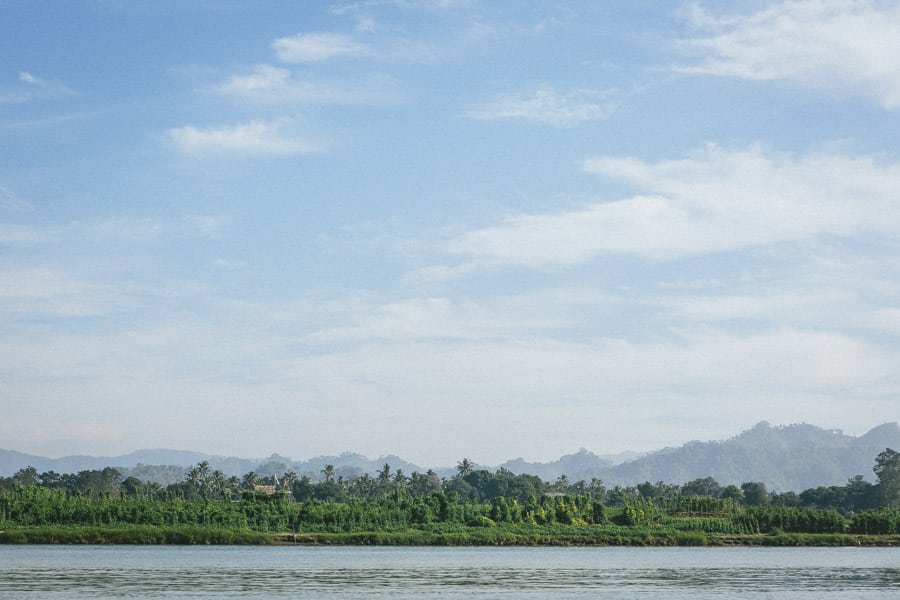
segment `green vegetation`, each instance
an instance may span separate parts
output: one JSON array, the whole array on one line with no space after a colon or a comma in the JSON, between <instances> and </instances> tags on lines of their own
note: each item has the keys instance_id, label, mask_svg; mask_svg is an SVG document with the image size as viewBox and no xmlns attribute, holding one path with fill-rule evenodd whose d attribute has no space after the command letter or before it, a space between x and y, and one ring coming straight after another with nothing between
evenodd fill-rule
<instances>
[{"instance_id":1,"label":"green vegetation","mask_svg":"<svg viewBox=\"0 0 900 600\"><path fill-rule=\"evenodd\" d=\"M0 482L0 543L254 544L271 543L417 545L843 545L900 543L900 509L897 505L900 454L888 449L876 458L877 486L852 478L843 493L860 510L848 510L846 501L839 506L801 506L804 497L819 498L821 494L780 495L766 492L763 484L751 482L723 488L709 478L677 486L661 483L606 490L600 481L569 483L564 476L550 485L533 476L476 470L468 459L459 463L457 476L443 481L433 473L405 475L386 466L374 478L367 475L344 482L326 465L319 483L287 472L278 480L262 478L251 472L240 478L227 478L202 463L185 471L185 481L162 488L130 477L122 481L114 468L63 476L26 469Z\"/></svg>"}]
</instances>

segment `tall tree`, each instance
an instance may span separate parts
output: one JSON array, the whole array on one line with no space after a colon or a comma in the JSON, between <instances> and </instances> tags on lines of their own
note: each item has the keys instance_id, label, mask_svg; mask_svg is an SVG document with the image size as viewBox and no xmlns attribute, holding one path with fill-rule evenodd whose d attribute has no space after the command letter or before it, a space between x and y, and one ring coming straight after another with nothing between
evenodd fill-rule
<instances>
[{"instance_id":1,"label":"tall tree","mask_svg":"<svg viewBox=\"0 0 900 600\"><path fill-rule=\"evenodd\" d=\"M682 485L680 493L685 496L701 496L720 497L724 490L714 478L710 477L695 479Z\"/></svg>"},{"instance_id":2,"label":"tall tree","mask_svg":"<svg viewBox=\"0 0 900 600\"><path fill-rule=\"evenodd\" d=\"M40 474L40 479L42 487L55 488L64 488L64 482L60 474L51 470Z\"/></svg>"},{"instance_id":3,"label":"tall tree","mask_svg":"<svg viewBox=\"0 0 900 600\"><path fill-rule=\"evenodd\" d=\"M845 506L847 510L854 511L877 507L878 502L877 493L877 486L865 481L861 475L857 475L850 479L845 487Z\"/></svg>"},{"instance_id":4,"label":"tall tree","mask_svg":"<svg viewBox=\"0 0 900 600\"><path fill-rule=\"evenodd\" d=\"M186 470L185 477L187 481L192 488L199 488L200 484L200 471L198 467L192 466Z\"/></svg>"},{"instance_id":5,"label":"tall tree","mask_svg":"<svg viewBox=\"0 0 900 600\"><path fill-rule=\"evenodd\" d=\"M18 484L32 486L38 484L38 473L35 467L29 466L19 470L13 476L14 481Z\"/></svg>"},{"instance_id":6,"label":"tall tree","mask_svg":"<svg viewBox=\"0 0 900 600\"><path fill-rule=\"evenodd\" d=\"M217 469L213 470L209 478L209 488L211 493L215 496L222 498L226 498L229 496L227 488L227 480L223 472Z\"/></svg>"},{"instance_id":7,"label":"tall tree","mask_svg":"<svg viewBox=\"0 0 900 600\"><path fill-rule=\"evenodd\" d=\"M892 507L896 507L900 506L900 453L890 448L887 448L876 457L873 470L878 479L879 495L884 506Z\"/></svg>"},{"instance_id":8,"label":"tall tree","mask_svg":"<svg viewBox=\"0 0 900 600\"><path fill-rule=\"evenodd\" d=\"M589 486L590 494L594 500L602 501L605 500L606 493L606 489L603 480L596 477L592 477Z\"/></svg>"},{"instance_id":9,"label":"tall tree","mask_svg":"<svg viewBox=\"0 0 900 600\"><path fill-rule=\"evenodd\" d=\"M198 463L197 466L198 474L201 486L206 487L210 476L210 463L204 460Z\"/></svg>"},{"instance_id":10,"label":"tall tree","mask_svg":"<svg viewBox=\"0 0 900 600\"><path fill-rule=\"evenodd\" d=\"M289 491L293 489L293 484L298 480L298 476L296 472L289 470L283 474L281 483L284 489Z\"/></svg>"},{"instance_id":11,"label":"tall tree","mask_svg":"<svg viewBox=\"0 0 900 600\"><path fill-rule=\"evenodd\" d=\"M469 458L464 458L456 464L456 468L458 472L459 477L465 477L470 474L474 471L474 464Z\"/></svg>"},{"instance_id":12,"label":"tall tree","mask_svg":"<svg viewBox=\"0 0 900 600\"><path fill-rule=\"evenodd\" d=\"M253 471L251 470L242 477L241 484L243 488L252 490L257 483L258 479L258 475Z\"/></svg>"},{"instance_id":13,"label":"tall tree","mask_svg":"<svg viewBox=\"0 0 900 600\"><path fill-rule=\"evenodd\" d=\"M750 506L762 506L768 504L770 499L766 486L763 482L746 482L741 485L741 489L744 495L744 502Z\"/></svg>"}]
</instances>

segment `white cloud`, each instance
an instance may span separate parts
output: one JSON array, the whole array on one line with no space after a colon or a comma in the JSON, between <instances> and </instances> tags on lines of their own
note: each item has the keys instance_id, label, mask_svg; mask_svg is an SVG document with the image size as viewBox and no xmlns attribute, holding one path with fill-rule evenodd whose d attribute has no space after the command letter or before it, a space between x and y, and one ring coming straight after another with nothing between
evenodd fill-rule
<instances>
[{"instance_id":1,"label":"white cloud","mask_svg":"<svg viewBox=\"0 0 900 600\"><path fill-rule=\"evenodd\" d=\"M559 327L578 327L582 308L617 301L589 289L562 289L464 301L441 298L376 299L366 295L304 298L288 302L242 302L184 290L168 313L149 290L82 282L60 271L26 269L0 274L0 302L8 344L0 345L0 376L11 373L9 395L30 400L7 415L13 420L33 411L50 413L49 430L81 410L81 422L107 422L129 433L129 444L149 444L151 435L133 429L133 408L154 401L162 408L141 421L145 430L174 436L186 435L166 414L180 404L207 417L211 405L227 408L228 418L203 418L191 423L194 435L214 451L252 455L281 448L304 452L344 451L350 439L356 450L403 453L409 458L445 465L481 438L479 459L500 461L527 451L550 457L581 445L596 449L650 448L686 440L684 420L696 419L726 435L763 418L803 421L815 408L818 424L865 428L896 411L897 362L883 347L840 333L787 326L742 335L694 324L669 335L636 341L605 334L583 342L552 337ZM126 311L128 328L84 331L32 326L35 311L64 318ZM253 436L230 436L238 422L242 431L266 431L275 416L295 426L264 437L264 446ZM202 296L204 309L184 314L183 305ZM524 447L521 440L540 434L541 445ZM498 413L512 425L500 431L495 427ZM76 397L92 397L87 413ZM665 429L648 432L655 421L666 422ZM266 398L265 406L245 400L249 397ZM313 411L326 398L329 411ZM79 386L59 386L60 377ZM484 416L459 420L459 414Z\"/></svg>"},{"instance_id":2,"label":"white cloud","mask_svg":"<svg viewBox=\"0 0 900 600\"><path fill-rule=\"evenodd\" d=\"M188 230L188 235L192 234L207 238L218 238L224 225L224 220L220 217L205 215L187 215L183 220Z\"/></svg>"},{"instance_id":3,"label":"white cloud","mask_svg":"<svg viewBox=\"0 0 900 600\"><path fill-rule=\"evenodd\" d=\"M654 257L674 253L678 240L689 236L689 217L685 212L661 197L641 196L623 201L596 205L583 209L554 214L512 216L500 225L469 232L449 242L445 247L448 252L490 259L498 263L541 268L579 264L604 253L636 253Z\"/></svg>"},{"instance_id":4,"label":"white cloud","mask_svg":"<svg viewBox=\"0 0 900 600\"><path fill-rule=\"evenodd\" d=\"M467 232L446 243L444 251L498 264L544 268L573 265L607 254L633 254L656 260L663 260L811 238L825 234L850 237L871 233L895 239L900 228L900 205L896 200L896 190L900 188L900 163L881 163L870 157L851 157L835 154L812 154L799 158L768 152L758 147L732 151L710 146L690 158L649 163L631 158L599 157L584 161L584 170L611 179L621 180L652 195L641 195L557 213L513 215L497 226Z\"/></svg>"},{"instance_id":5,"label":"white cloud","mask_svg":"<svg viewBox=\"0 0 900 600\"><path fill-rule=\"evenodd\" d=\"M314 153L319 149L311 142L283 135L281 122L253 121L245 124L215 128L199 128L191 125L167 130L167 136L183 154L199 157L226 154L253 155L282 155Z\"/></svg>"},{"instance_id":6,"label":"white cloud","mask_svg":"<svg viewBox=\"0 0 900 600\"><path fill-rule=\"evenodd\" d=\"M695 321L707 322L729 320L758 320L769 323L784 321L796 323L801 321L813 324L830 323L834 326L839 325L841 312L851 313L860 309L855 292L835 290L819 290L803 287L796 290L762 290L756 294L730 295L689 295L663 299L660 304L668 306L677 316Z\"/></svg>"},{"instance_id":7,"label":"white cloud","mask_svg":"<svg viewBox=\"0 0 900 600\"><path fill-rule=\"evenodd\" d=\"M229 78L227 82L220 87L221 91L228 93L244 94L275 89L282 89L292 76L289 69L263 64L254 67L252 73L245 75L236 75Z\"/></svg>"},{"instance_id":8,"label":"white cloud","mask_svg":"<svg viewBox=\"0 0 900 600\"><path fill-rule=\"evenodd\" d=\"M509 339L526 333L558 326L569 321L570 316L557 314L564 311L551 309L548 304L569 306L573 303L586 302L579 293L566 291L561 299L558 295L522 293L512 298L494 298L490 307L471 301L455 302L447 298L415 298L386 303L350 311L342 316L340 325L329 328L322 328L304 337L305 342L314 344L337 342L401 342L429 340L488 340ZM592 294L589 301L597 301L597 294Z\"/></svg>"},{"instance_id":9,"label":"white cloud","mask_svg":"<svg viewBox=\"0 0 900 600\"><path fill-rule=\"evenodd\" d=\"M701 63L677 69L682 72L726 76L759 80L787 80L820 89L851 95L863 94L872 97L886 109L900 108L900 48L900 7L895 4L880 5L865 1L836 0L785 2L747 16L716 17L696 6L694 10L694 24L710 35L684 40L685 46L701 53Z\"/></svg>"},{"instance_id":10,"label":"white cloud","mask_svg":"<svg viewBox=\"0 0 900 600\"><path fill-rule=\"evenodd\" d=\"M587 121L606 119L616 110L616 103L611 99L616 94L615 90L604 91L584 90L576 90L562 95L550 86L543 86L532 95L506 95L500 96L489 102L473 106L465 113L468 117L485 120L508 119L517 119L542 122L557 125L569 125Z\"/></svg>"},{"instance_id":11,"label":"white cloud","mask_svg":"<svg viewBox=\"0 0 900 600\"><path fill-rule=\"evenodd\" d=\"M639 433L655 418L669 422L667 435L674 441L684 442L683 419L711 419L730 432L746 417L749 422L775 414L789 422L807 420L813 409L826 423L848 419L863 398L881 397L878 390L897 388L893 372L897 361L886 358L879 348L842 335L786 328L752 336L736 336L717 331L695 331L674 342L636 343L618 339L599 339L587 345L535 338L520 341L370 342L341 352L304 357L275 363L286 378L279 385L303 387L311 398L330 397L333 415L353 414L359 422L379 422L386 413L395 426L390 431L407 430L399 423L408 423L435 447L465 451L451 413L486 416L464 422L469 434L495 441L478 447L502 460L520 449L523 432L542 432L541 451L580 439L591 445L601 439L617 448L659 446L659 438ZM335 426L346 436L363 439L368 435L337 416ZM491 415L510 415L515 425L499 432ZM881 419L891 413L886 404L876 411ZM617 412L621 406L641 407L636 410ZM426 411L430 418L416 417ZM862 425L873 418L869 412Z\"/></svg>"},{"instance_id":12,"label":"white cloud","mask_svg":"<svg viewBox=\"0 0 900 600\"><path fill-rule=\"evenodd\" d=\"M289 69L265 64L255 66L249 73L233 75L223 83L213 88L216 93L266 104L286 104L295 103L359 105L391 101L395 94L388 89L392 83L383 78L369 76L355 79L351 84L310 79L302 79Z\"/></svg>"},{"instance_id":13,"label":"white cloud","mask_svg":"<svg viewBox=\"0 0 900 600\"><path fill-rule=\"evenodd\" d=\"M72 276L59 269L43 267L18 267L10 269L0 269L0 313L10 322L20 318L29 319L52 317L66 318L108 315L126 308L133 309L138 304L132 290L126 291L125 286L88 282Z\"/></svg>"},{"instance_id":14,"label":"white cloud","mask_svg":"<svg viewBox=\"0 0 900 600\"><path fill-rule=\"evenodd\" d=\"M655 448L667 441L684 442L683 419L700 418L706 428L712 423L729 435L742 423L776 415L785 421L804 420L825 396L835 396L817 413L826 424L844 419L843 427L868 426L891 413L890 401L874 412L855 410L876 389L894 386L895 361L886 360L878 348L841 335L786 329L745 337L714 331L694 331L677 341L638 343L608 337L586 345L546 339L503 340L477 339L426 340L406 335L374 339L326 352L284 351L287 331L261 327L253 313L245 325L236 312L230 318L139 326L124 335L66 335L48 331L0 348L4 371L27 373L29 385L22 386L22 377L11 378L10 394L27 393L36 407L65 406L79 394L94 399L84 419L93 420L105 413L139 440L144 433L131 429L121 395L128 389L128 405L155 401L172 408L190 397L189 410L208 411L210 405L228 406L229 422L201 420L192 424L200 440L233 431L233 424L264 431L274 415L295 425L288 431L273 431L264 444L289 444L300 437L308 451L322 452L351 440L375 452L396 451L442 464L467 451L468 436L492 441L478 446L482 459L503 460L522 452L559 453L572 450L572 445ZM145 417L143 426L152 431L166 430L166 409ZM643 433L655 418L670 421L665 440ZM539 447L524 447L521 440L541 433ZM497 415L509 416L514 426L497 430ZM81 382L77 389L58 385L59 376ZM70 409L52 412L51 420L72 418ZM250 453L272 450L232 446L227 451ZM265 407L243 401L248 395L266 398ZM327 398L329 411L311 410ZM458 419L459 414L485 417ZM620 412L621 406L641 407Z\"/></svg>"},{"instance_id":15,"label":"white cloud","mask_svg":"<svg viewBox=\"0 0 900 600\"><path fill-rule=\"evenodd\" d=\"M361 56L367 53L367 47L346 35L330 33L303 33L290 37L277 38L272 45L279 60L289 63L299 63L320 62L341 57Z\"/></svg>"}]
</instances>

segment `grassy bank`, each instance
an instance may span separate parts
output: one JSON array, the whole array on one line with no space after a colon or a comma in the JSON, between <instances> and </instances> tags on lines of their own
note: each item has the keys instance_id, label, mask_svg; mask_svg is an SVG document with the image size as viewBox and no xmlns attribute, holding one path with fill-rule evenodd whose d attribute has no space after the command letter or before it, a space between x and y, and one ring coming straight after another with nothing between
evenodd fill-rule
<instances>
[{"instance_id":1,"label":"grassy bank","mask_svg":"<svg viewBox=\"0 0 900 600\"><path fill-rule=\"evenodd\" d=\"M405 532L305 533L276 535L277 542L283 544L314 545L438 546L676 546L685 547L708 546L759 546L784 547L795 546L818 547L864 546L900 546L900 536L828 534L723 535L719 534L654 532L597 532L581 535L526 534L509 532L476 530L464 533L436 533L414 530Z\"/></svg>"},{"instance_id":2,"label":"grassy bank","mask_svg":"<svg viewBox=\"0 0 900 600\"><path fill-rule=\"evenodd\" d=\"M0 544L114 544L147 545L260 545L273 543L276 539L273 535L259 532L212 527L194 526L34 526L11 528L0 532Z\"/></svg>"},{"instance_id":3,"label":"grassy bank","mask_svg":"<svg viewBox=\"0 0 900 600\"><path fill-rule=\"evenodd\" d=\"M468 528L451 531L431 531L416 529L390 531L268 533L213 527L191 526L133 526L111 527L87 526L46 526L42 527L15 527L0 532L0 544L119 544L142 545L262 545L268 544L382 546L736 546L796 546L819 547L854 546L900 546L900 535L805 534L777 533L762 535L732 535L616 527L584 528L579 531L547 531L540 528L511 530L495 528Z\"/></svg>"},{"instance_id":4,"label":"grassy bank","mask_svg":"<svg viewBox=\"0 0 900 600\"><path fill-rule=\"evenodd\" d=\"M544 496L521 503L498 495L489 502L465 500L436 491L424 496L391 495L368 501L330 502L314 500L289 503L284 496L247 496L238 502L101 495L97 497L32 486L17 486L8 492L0 492L0 543L227 544L298 543L304 544L506 546L677 546L750 545L808 546L896 545L900 535L900 509L863 510L848 518L831 509L773 506L744 507L719 498L635 499L621 507L608 507L588 496Z\"/></svg>"}]
</instances>

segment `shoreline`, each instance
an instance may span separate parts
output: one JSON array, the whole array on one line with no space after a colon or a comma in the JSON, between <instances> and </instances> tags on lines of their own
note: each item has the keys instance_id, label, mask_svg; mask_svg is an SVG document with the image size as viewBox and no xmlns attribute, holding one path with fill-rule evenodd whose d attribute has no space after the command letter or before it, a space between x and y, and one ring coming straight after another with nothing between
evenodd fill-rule
<instances>
[{"instance_id":1,"label":"shoreline","mask_svg":"<svg viewBox=\"0 0 900 600\"><path fill-rule=\"evenodd\" d=\"M0 531L0 545L52 544L61 545L271 545L294 546L426 546L486 547L495 546L548 547L673 546L690 547L900 547L900 535L824 534L798 533L750 534L708 534L693 532L613 531L597 530L574 534L553 534L539 531L519 533L481 528L452 533L438 533L415 529L399 531L319 532L281 532L275 533L196 526L187 527L145 526L117 527L92 526L50 527L15 527Z\"/></svg>"}]
</instances>

